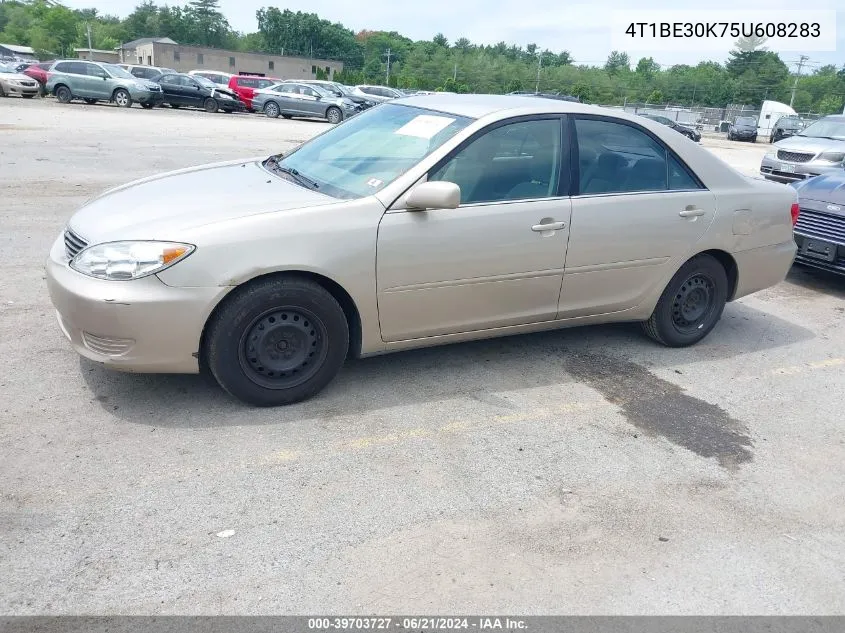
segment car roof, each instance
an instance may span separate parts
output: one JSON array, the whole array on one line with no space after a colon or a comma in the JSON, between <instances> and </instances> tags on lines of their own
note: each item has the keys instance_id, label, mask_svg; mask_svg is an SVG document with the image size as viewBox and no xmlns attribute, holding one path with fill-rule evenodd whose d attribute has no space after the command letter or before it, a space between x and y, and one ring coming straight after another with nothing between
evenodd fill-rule
<instances>
[{"instance_id":1,"label":"car roof","mask_svg":"<svg viewBox=\"0 0 845 633\"><path fill-rule=\"evenodd\" d=\"M543 97L516 95L457 94L436 93L430 95L402 97L391 102L477 119L493 114L504 115L510 114L517 115L523 114L527 115L549 113L579 113L608 114L618 118L635 121L640 117L629 115L621 110L612 110L570 101L548 99Z\"/></svg>"}]
</instances>

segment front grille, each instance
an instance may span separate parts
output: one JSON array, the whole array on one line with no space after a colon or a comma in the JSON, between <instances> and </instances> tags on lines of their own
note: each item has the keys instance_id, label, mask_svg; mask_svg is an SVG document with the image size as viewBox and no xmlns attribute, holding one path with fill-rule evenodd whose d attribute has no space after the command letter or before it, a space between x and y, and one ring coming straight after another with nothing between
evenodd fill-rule
<instances>
[{"instance_id":1,"label":"front grille","mask_svg":"<svg viewBox=\"0 0 845 633\"><path fill-rule=\"evenodd\" d=\"M778 159L790 162L802 163L810 161L815 154L811 153L794 152L783 150L778 150L777 155Z\"/></svg>"},{"instance_id":2,"label":"front grille","mask_svg":"<svg viewBox=\"0 0 845 633\"><path fill-rule=\"evenodd\" d=\"M841 244L845 244L845 217L802 208L801 207L797 223L794 230L800 234L827 240Z\"/></svg>"},{"instance_id":3,"label":"front grille","mask_svg":"<svg viewBox=\"0 0 845 633\"><path fill-rule=\"evenodd\" d=\"M69 229L66 229L64 233L64 242L68 259L72 259L89 244L85 240Z\"/></svg>"}]
</instances>

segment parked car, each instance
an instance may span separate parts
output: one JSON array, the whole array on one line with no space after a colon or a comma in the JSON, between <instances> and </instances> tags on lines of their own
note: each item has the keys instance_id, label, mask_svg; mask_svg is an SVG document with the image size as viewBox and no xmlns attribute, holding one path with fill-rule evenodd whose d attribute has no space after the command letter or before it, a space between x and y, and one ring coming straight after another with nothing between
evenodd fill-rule
<instances>
[{"instance_id":1,"label":"parked car","mask_svg":"<svg viewBox=\"0 0 845 633\"><path fill-rule=\"evenodd\" d=\"M234 74L208 70L192 70L187 74L194 76L200 76L212 82L219 88L225 90L229 90L229 83Z\"/></svg>"},{"instance_id":2,"label":"parked car","mask_svg":"<svg viewBox=\"0 0 845 633\"><path fill-rule=\"evenodd\" d=\"M360 106L361 111L378 104L376 101L368 97L361 96L361 94L355 92L354 88L336 82L325 80L287 80L283 83L300 83L319 86L332 93L337 97L344 97Z\"/></svg>"},{"instance_id":3,"label":"parked car","mask_svg":"<svg viewBox=\"0 0 845 633\"><path fill-rule=\"evenodd\" d=\"M703 339L720 319L725 303L783 281L797 252L792 230L798 199L794 189L741 175L707 150L642 117L555 100L486 95L426 95L374 107L287 152L263 159L233 160L149 177L101 194L76 213L52 246L47 265L47 284L62 330L78 353L112 368L138 372L197 373L202 366L228 393L255 405L285 404L312 397L332 380L348 355L365 356L418 347L592 323L640 321L647 335L666 346L688 346Z\"/></svg>"},{"instance_id":4,"label":"parked car","mask_svg":"<svg viewBox=\"0 0 845 633\"><path fill-rule=\"evenodd\" d=\"M174 73L178 71L168 68L142 65L128 64L116 64L134 76L143 79L151 80L158 76L167 73Z\"/></svg>"},{"instance_id":5,"label":"parked car","mask_svg":"<svg viewBox=\"0 0 845 633\"><path fill-rule=\"evenodd\" d=\"M774 143L780 140L794 135L801 131L805 126L804 120L797 116L788 115L780 118L772 129L770 137L770 143Z\"/></svg>"},{"instance_id":6,"label":"parked car","mask_svg":"<svg viewBox=\"0 0 845 633\"><path fill-rule=\"evenodd\" d=\"M695 142L699 142L701 139L701 133L690 127L681 124L667 117L657 115L645 114L641 114L641 116L666 126L687 137Z\"/></svg>"},{"instance_id":7,"label":"parked car","mask_svg":"<svg viewBox=\"0 0 845 633\"><path fill-rule=\"evenodd\" d=\"M822 175L840 173L845 167L845 115L831 115L818 120L794 135L776 142L769 153L764 156L761 163L760 172L765 178L786 183Z\"/></svg>"},{"instance_id":8,"label":"parked car","mask_svg":"<svg viewBox=\"0 0 845 633\"><path fill-rule=\"evenodd\" d=\"M26 98L31 98L37 95L39 91L39 86L37 81L28 76L18 72L13 67L0 63L0 97L4 97L17 95Z\"/></svg>"},{"instance_id":9,"label":"parked car","mask_svg":"<svg viewBox=\"0 0 845 633\"><path fill-rule=\"evenodd\" d=\"M795 259L796 263L845 275L845 168L827 174L790 184L798 191L798 201L800 212L794 231L795 239L798 249Z\"/></svg>"},{"instance_id":10,"label":"parked car","mask_svg":"<svg viewBox=\"0 0 845 633\"><path fill-rule=\"evenodd\" d=\"M244 104L248 110L253 111L252 100L256 90L265 89L282 82L281 79L266 77L243 75L238 75L231 77L228 86L229 90L236 94Z\"/></svg>"},{"instance_id":11,"label":"parked car","mask_svg":"<svg viewBox=\"0 0 845 633\"><path fill-rule=\"evenodd\" d=\"M40 90L42 93L46 92L46 86L49 75L49 69L56 61L49 61L30 65L23 72L23 74L35 80L39 83Z\"/></svg>"},{"instance_id":12,"label":"parked car","mask_svg":"<svg viewBox=\"0 0 845 633\"><path fill-rule=\"evenodd\" d=\"M568 95L564 95L558 92L552 93L546 93L523 91L514 91L506 94L512 95L525 96L534 96L576 102L580 102L579 97Z\"/></svg>"},{"instance_id":13,"label":"parked car","mask_svg":"<svg viewBox=\"0 0 845 633\"><path fill-rule=\"evenodd\" d=\"M111 64L79 60L59 60L50 67L46 88L61 103L69 103L74 99L82 99L90 105L100 101L113 102L122 107L131 107L134 102L139 102L146 110L162 102L162 94L160 86L153 82L137 78L119 66Z\"/></svg>"},{"instance_id":14,"label":"parked car","mask_svg":"<svg viewBox=\"0 0 845 633\"><path fill-rule=\"evenodd\" d=\"M360 111L359 105L344 97L339 97L319 86L302 83L285 82L267 89L257 91L253 98L253 108L257 111L261 111L270 118L281 116L285 118L299 117L318 118L325 118L328 122L336 124L356 114Z\"/></svg>"},{"instance_id":15,"label":"parked car","mask_svg":"<svg viewBox=\"0 0 845 633\"><path fill-rule=\"evenodd\" d=\"M228 89L221 89L215 84L202 76L177 73L169 73L158 76L152 80L160 85L163 95L163 102L174 108L178 108L182 106L200 108L210 113L214 113L221 109L225 114L246 108L235 93Z\"/></svg>"},{"instance_id":16,"label":"parked car","mask_svg":"<svg viewBox=\"0 0 845 633\"><path fill-rule=\"evenodd\" d=\"M358 85L353 88L353 92L358 95L379 103L406 96L398 90L389 87L368 85Z\"/></svg>"},{"instance_id":17,"label":"parked car","mask_svg":"<svg viewBox=\"0 0 845 633\"><path fill-rule=\"evenodd\" d=\"M756 117L744 116L736 118L729 128L727 134L728 140L734 140L756 142L758 134L758 122Z\"/></svg>"}]
</instances>

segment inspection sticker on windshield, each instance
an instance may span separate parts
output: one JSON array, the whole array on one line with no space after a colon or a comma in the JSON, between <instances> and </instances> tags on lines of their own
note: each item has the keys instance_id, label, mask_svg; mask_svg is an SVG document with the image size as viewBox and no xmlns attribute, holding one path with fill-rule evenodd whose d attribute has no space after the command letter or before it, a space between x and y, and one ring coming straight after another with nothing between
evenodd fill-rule
<instances>
[{"instance_id":1,"label":"inspection sticker on windshield","mask_svg":"<svg viewBox=\"0 0 845 633\"><path fill-rule=\"evenodd\" d=\"M399 135L413 136L424 139L430 139L436 134L456 120L454 118L432 115L419 115L394 132Z\"/></svg>"},{"instance_id":2,"label":"inspection sticker on windshield","mask_svg":"<svg viewBox=\"0 0 845 633\"><path fill-rule=\"evenodd\" d=\"M369 186L374 188L379 187L383 184L383 181L379 179L375 178L371 178L366 182Z\"/></svg>"}]
</instances>

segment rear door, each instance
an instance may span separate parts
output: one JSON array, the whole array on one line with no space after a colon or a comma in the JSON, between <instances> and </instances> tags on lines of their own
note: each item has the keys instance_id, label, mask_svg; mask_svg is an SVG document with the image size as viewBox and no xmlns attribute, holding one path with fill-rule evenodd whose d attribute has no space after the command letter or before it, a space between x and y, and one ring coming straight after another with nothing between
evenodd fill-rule
<instances>
[{"instance_id":1,"label":"rear door","mask_svg":"<svg viewBox=\"0 0 845 633\"><path fill-rule=\"evenodd\" d=\"M578 159L574 164L571 230L558 316L564 318L621 311L636 306L695 252L695 246L714 219L716 208L714 196L663 142L639 125L611 117L591 115L576 115L572 124L573 144Z\"/></svg>"},{"instance_id":2,"label":"rear door","mask_svg":"<svg viewBox=\"0 0 845 633\"><path fill-rule=\"evenodd\" d=\"M180 86L179 82L180 76L175 74L167 74L160 78L159 83L163 92L165 102L180 105L184 105L183 98L180 91Z\"/></svg>"}]
</instances>

